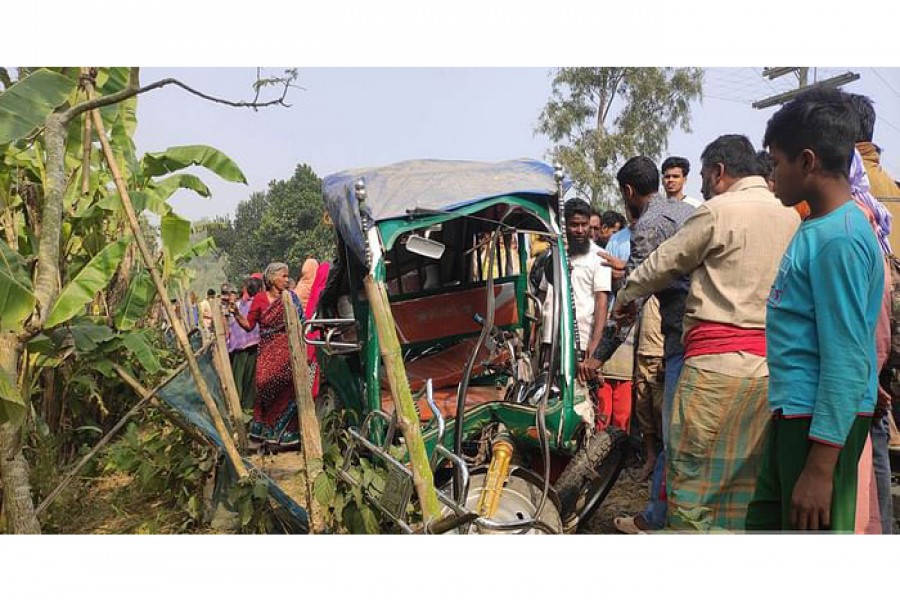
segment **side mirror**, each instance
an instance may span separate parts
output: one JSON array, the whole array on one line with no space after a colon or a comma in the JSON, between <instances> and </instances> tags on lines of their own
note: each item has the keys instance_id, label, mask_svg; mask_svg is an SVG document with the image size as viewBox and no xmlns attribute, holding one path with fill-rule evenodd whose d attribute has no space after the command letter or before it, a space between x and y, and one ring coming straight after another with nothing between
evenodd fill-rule
<instances>
[{"instance_id":1,"label":"side mirror","mask_svg":"<svg viewBox=\"0 0 900 600\"><path fill-rule=\"evenodd\" d=\"M410 235L407 240L405 247L411 253L435 260L439 260L443 254L445 247L443 243L417 235Z\"/></svg>"}]
</instances>

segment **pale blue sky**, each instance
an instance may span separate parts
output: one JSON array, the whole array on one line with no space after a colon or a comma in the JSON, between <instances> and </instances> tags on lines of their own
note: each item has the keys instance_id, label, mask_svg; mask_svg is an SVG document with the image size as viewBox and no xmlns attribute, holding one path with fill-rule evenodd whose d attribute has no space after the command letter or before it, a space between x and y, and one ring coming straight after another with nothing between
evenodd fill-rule
<instances>
[{"instance_id":1,"label":"pale blue sky","mask_svg":"<svg viewBox=\"0 0 900 600\"><path fill-rule=\"evenodd\" d=\"M304 88L289 92L290 108L274 107L254 111L211 104L173 87L150 92L139 100L137 140L139 152L158 150L174 145L201 143L221 149L238 163L249 180L249 186L225 182L210 174L203 176L213 193L211 200L182 192L172 201L176 211L189 219L234 213L236 205L253 191L264 190L271 179L289 179L297 163L308 162L320 177L351 167L381 165L412 158L502 160L523 157L544 159L550 141L532 132L539 114L550 94L551 69L545 68L301 68L298 84ZM771 82L760 77L758 68L707 69L705 99L693 106L692 133L672 132L668 153L686 156L697 169L703 146L723 133L744 133L758 146L767 120L776 109L757 110L750 107L750 102L796 85L789 77ZM879 116L874 140L885 148L884 160L894 175L900 174L900 68L852 68L863 77L843 88L873 97ZM142 84L171 75L206 93L233 99L250 99L255 68L146 68L142 70ZM698 198L700 183L695 170L688 179L688 193ZM831 68L819 71L820 79L847 70ZM280 69L266 69L268 75L278 74Z\"/></svg>"}]
</instances>

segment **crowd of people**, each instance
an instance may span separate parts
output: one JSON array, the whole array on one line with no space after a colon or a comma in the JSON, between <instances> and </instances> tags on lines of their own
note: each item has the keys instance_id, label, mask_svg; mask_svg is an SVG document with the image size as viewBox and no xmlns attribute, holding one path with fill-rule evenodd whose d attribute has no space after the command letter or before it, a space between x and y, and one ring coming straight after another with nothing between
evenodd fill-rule
<instances>
[{"instance_id":1,"label":"crowd of people","mask_svg":"<svg viewBox=\"0 0 900 600\"><path fill-rule=\"evenodd\" d=\"M601 422L628 430L633 406L646 456L639 478L651 478L649 504L644 512L614 519L623 534L658 530L831 530L864 533L893 533L889 447L900 449L900 439L891 415L891 400L897 405L900 335L900 273L890 245L891 217L883 202L900 200L900 186L879 166L879 150L872 142L876 112L868 97L819 89L804 93L782 107L769 121L759 152L744 135L726 134L708 144L700 157L703 203L683 193L691 162L682 157L669 157L659 167L647 156L631 157L616 174L627 215L592 212L587 202L576 197L566 202L564 216L580 351L578 378L593 385Z\"/></svg>"},{"instance_id":2,"label":"crowd of people","mask_svg":"<svg viewBox=\"0 0 900 600\"><path fill-rule=\"evenodd\" d=\"M252 449L271 453L298 449L300 444L298 418L285 316L285 310L296 310L300 319L315 313L330 270L330 263L307 258L301 266L298 280L291 279L289 265L279 262L270 263L262 272L253 274L245 280L239 291L227 283L223 283L218 294L210 288L204 300L196 303L195 323L208 335L214 332L212 303L220 303L228 354L242 408L253 412L248 433ZM307 359L310 366L314 397L318 391L320 377L314 347L309 345ZM289 290L292 306L285 307L282 292Z\"/></svg>"},{"instance_id":3,"label":"crowd of people","mask_svg":"<svg viewBox=\"0 0 900 600\"><path fill-rule=\"evenodd\" d=\"M627 159L616 175L626 214L594 211L583 198L568 199L563 213L576 327L578 376L595 394L597 426L639 433L644 459L637 478L649 482L650 500L643 513L615 518L615 528L626 534L660 530L829 530L865 533L893 533L889 449L900 445L890 406L900 404L900 266L893 253L891 215L883 202L900 200L900 186L879 164L880 149L872 143L875 111L868 97L817 88L800 95L772 115L759 151L744 134L724 134L708 144L699 158L703 202L684 194L691 167L689 159L671 155L659 166L648 156ZM199 326L212 328L211 302L222 302L227 318L227 346L243 407L254 409L249 438L271 452L299 447L299 434L284 311L313 315L327 280L331 264L309 258L292 281L287 264L274 263L247 279L239 292L226 285L199 303ZM548 316L555 310L546 245L533 244L530 280ZM320 382L313 346L308 351L315 396ZM544 327L543 353L550 348L549 327ZM290 290L291 307L283 304L282 291Z\"/></svg>"}]
</instances>

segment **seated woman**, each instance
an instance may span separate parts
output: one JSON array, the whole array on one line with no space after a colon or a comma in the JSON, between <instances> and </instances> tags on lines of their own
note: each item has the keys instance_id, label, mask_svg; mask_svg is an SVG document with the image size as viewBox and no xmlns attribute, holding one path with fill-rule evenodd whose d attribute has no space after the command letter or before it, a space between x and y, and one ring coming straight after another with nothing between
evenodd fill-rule
<instances>
[{"instance_id":1,"label":"seated woman","mask_svg":"<svg viewBox=\"0 0 900 600\"><path fill-rule=\"evenodd\" d=\"M284 310L297 310L302 320L305 316L299 300L294 292L290 292L293 306L285 308L282 298L282 291L288 288L288 266L283 263L272 263L266 267L263 278L265 289L254 296L247 317L243 316L235 307L231 313L243 330L250 331L258 322L260 330L260 337L256 367L256 383L257 393L249 435L251 441L264 446L266 450L274 452L299 448L299 430L289 346Z\"/></svg>"}]
</instances>

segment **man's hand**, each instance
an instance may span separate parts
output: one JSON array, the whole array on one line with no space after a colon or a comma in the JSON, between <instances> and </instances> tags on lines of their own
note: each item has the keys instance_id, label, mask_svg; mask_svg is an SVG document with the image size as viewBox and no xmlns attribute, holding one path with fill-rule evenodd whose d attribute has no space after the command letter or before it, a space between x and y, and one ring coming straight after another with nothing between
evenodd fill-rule
<instances>
[{"instance_id":1,"label":"man's hand","mask_svg":"<svg viewBox=\"0 0 900 600\"><path fill-rule=\"evenodd\" d=\"M585 360L578 363L578 378L580 382L584 383L588 381L594 381L600 379L602 379L598 372L603 363L597 359L590 357Z\"/></svg>"},{"instance_id":2,"label":"man's hand","mask_svg":"<svg viewBox=\"0 0 900 600\"><path fill-rule=\"evenodd\" d=\"M623 303L617 303L610 317L620 328L626 325L633 323L637 317L637 308L635 302Z\"/></svg>"},{"instance_id":3,"label":"man's hand","mask_svg":"<svg viewBox=\"0 0 900 600\"><path fill-rule=\"evenodd\" d=\"M624 279L625 273L626 262L620 259L615 257L604 251L600 250L597 255L604 259L604 264L612 269L612 279L618 281Z\"/></svg>"},{"instance_id":4,"label":"man's hand","mask_svg":"<svg viewBox=\"0 0 900 600\"><path fill-rule=\"evenodd\" d=\"M890 410L891 404L891 396L879 383L875 409L873 415L873 419L880 419Z\"/></svg>"},{"instance_id":5,"label":"man's hand","mask_svg":"<svg viewBox=\"0 0 900 600\"><path fill-rule=\"evenodd\" d=\"M799 530L812 530L827 529L831 527L830 517L832 501L834 469L840 448L813 442L805 466L794 487L791 500L790 519L793 528Z\"/></svg>"}]
</instances>

